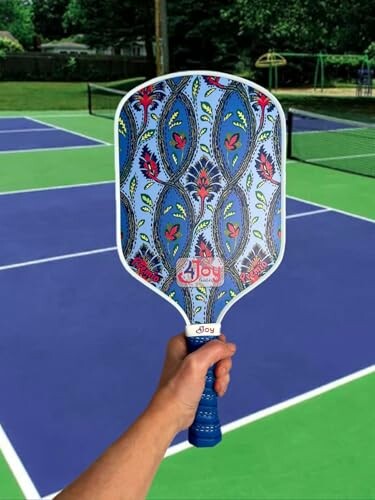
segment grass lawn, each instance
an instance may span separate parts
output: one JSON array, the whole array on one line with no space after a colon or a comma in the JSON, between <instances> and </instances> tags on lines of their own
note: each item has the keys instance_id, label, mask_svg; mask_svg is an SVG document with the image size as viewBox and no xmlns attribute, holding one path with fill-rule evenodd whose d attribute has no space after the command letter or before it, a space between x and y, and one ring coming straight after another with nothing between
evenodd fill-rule
<instances>
[{"instance_id":1,"label":"grass lawn","mask_svg":"<svg viewBox=\"0 0 375 500\"><path fill-rule=\"evenodd\" d=\"M20 82L0 82L0 110L10 110L14 111L21 110L63 110L86 109L87 105L87 100L86 83L78 82Z\"/></svg>"},{"instance_id":2,"label":"grass lawn","mask_svg":"<svg viewBox=\"0 0 375 500\"><path fill-rule=\"evenodd\" d=\"M0 82L0 111L67 110L87 109L87 100L86 83L78 82ZM375 99L371 97L367 98L326 96L322 95L280 94L276 94L285 109L292 107L358 120L371 121L375 122ZM132 79L127 82L112 82L111 85L123 88L138 84L140 79Z\"/></svg>"}]
</instances>

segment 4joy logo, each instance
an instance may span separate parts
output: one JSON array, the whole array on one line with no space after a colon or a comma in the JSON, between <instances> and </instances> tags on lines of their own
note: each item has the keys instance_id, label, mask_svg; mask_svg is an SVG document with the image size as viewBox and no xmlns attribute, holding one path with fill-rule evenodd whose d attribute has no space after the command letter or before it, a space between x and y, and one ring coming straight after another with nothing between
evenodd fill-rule
<instances>
[{"instance_id":1,"label":"4joy logo","mask_svg":"<svg viewBox=\"0 0 375 500\"><path fill-rule=\"evenodd\" d=\"M222 260L216 257L212 258L207 258L194 257L190 258L182 258L178 259L176 267L177 284L181 287L217 287L222 285L224 281L224 265Z\"/></svg>"}]
</instances>

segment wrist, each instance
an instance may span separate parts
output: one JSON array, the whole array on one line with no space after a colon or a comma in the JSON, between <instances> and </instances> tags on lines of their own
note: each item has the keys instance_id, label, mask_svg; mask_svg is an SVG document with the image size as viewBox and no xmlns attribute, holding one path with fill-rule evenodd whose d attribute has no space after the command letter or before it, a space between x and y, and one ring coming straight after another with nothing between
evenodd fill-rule
<instances>
[{"instance_id":1,"label":"wrist","mask_svg":"<svg viewBox=\"0 0 375 500\"><path fill-rule=\"evenodd\" d=\"M170 434L171 441L184 427L183 422L183 418L181 414L181 410L171 391L165 386L159 389L158 389L148 406L145 413L149 414L158 424L161 430Z\"/></svg>"}]
</instances>

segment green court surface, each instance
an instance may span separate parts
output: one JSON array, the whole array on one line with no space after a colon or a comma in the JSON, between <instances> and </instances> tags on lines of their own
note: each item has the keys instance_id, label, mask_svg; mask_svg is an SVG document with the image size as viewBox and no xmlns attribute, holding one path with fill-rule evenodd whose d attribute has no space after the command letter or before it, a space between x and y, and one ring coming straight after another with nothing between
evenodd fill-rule
<instances>
[{"instance_id":1,"label":"green court surface","mask_svg":"<svg viewBox=\"0 0 375 500\"><path fill-rule=\"evenodd\" d=\"M307 500L375 500L375 407L374 403L375 377L374 373L227 433L219 447L207 450L186 449L164 460L149 495L150 499L196 499ZM113 154L113 122L102 118L92 117L83 112L61 113L52 111L48 113L25 112L21 115L32 116L51 124L110 143L99 147L0 154L0 193L72 185L114 181ZM291 196L375 220L375 179L358 176L325 168L293 161L287 164L287 192ZM22 498L21 490L0 453L0 500Z\"/></svg>"},{"instance_id":2,"label":"green court surface","mask_svg":"<svg viewBox=\"0 0 375 500\"><path fill-rule=\"evenodd\" d=\"M0 497L2 500L9 499L23 499L24 497L20 488L9 467L0 449Z\"/></svg>"},{"instance_id":3,"label":"green court surface","mask_svg":"<svg viewBox=\"0 0 375 500\"><path fill-rule=\"evenodd\" d=\"M204 499L295 500L315 500L374 499L375 495L374 467L375 463L375 404L369 402L375 392L375 375L373 374L290 408L227 433L219 447L211 449L190 449L164 460L149 495L149 499Z\"/></svg>"},{"instance_id":4,"label":"green court surface","mask_svg":"<svg viewBox=\"0 0 375 500\"><path fill-rule=\"evenodd\" d=\"M370 218L375 220L375 178L369 178L313 165L295 162L289 162L287 170L287 194L293 196L324 205L340 210Z\"/></svg>"}]
</instances>

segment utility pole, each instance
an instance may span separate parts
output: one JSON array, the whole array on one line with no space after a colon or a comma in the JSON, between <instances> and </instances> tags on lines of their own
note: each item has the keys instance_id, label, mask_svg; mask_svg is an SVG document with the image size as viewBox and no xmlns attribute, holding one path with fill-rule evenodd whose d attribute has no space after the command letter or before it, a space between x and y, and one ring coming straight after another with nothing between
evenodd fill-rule
<instances>
[{"instance_id":1,"label":"utility pole","mask_svg":"<svg viewBox=\"0 0 375 500\"><path fill-rule=\"evenodd\" d=\"M169 72L169 59L168 40L167 17L167 9L166 0L155 0L155 25L156 65L157 74L158 76Z\"/></svg>"}]
</instances>

